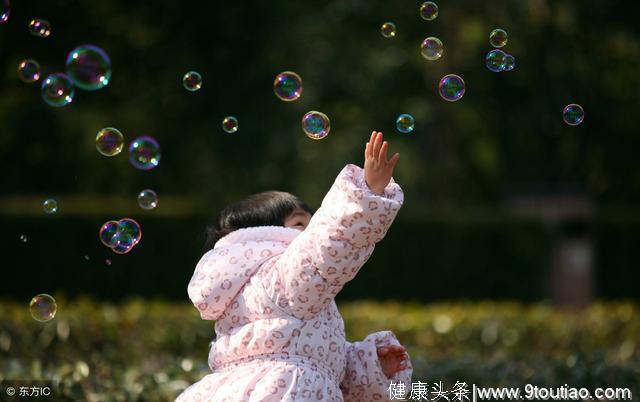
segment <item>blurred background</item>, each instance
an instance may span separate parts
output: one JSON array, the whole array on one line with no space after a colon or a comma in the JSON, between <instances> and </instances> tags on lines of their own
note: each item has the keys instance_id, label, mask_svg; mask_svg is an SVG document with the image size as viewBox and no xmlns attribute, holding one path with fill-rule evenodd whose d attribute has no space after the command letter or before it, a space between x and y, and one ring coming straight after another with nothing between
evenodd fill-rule
<instances>
[{"instance_id":1,"label":"blurred background","mask_svg":"<svg viewBox=\"0 0 640 402\"><path fill-rule=\"evenodd\" d=\"M373 130L383 131L392 151L402 155L394 176L405 192L405 203L390 231L360 273L338 296L350 341L384 328L395 330L415 360L414 381L474 382L483 386L536 382L541 386L627 386L640 393L640 322L637 303L640 297L640 166L637 162L640 71L639 3L631 1L442 1L437 19L427 22L419 17L420 2L363 0L242 2L53 0L12 2L9 20L0 26L0 240L4 246L0 314L0 379L57 379L61 395L76 400L173 400L179 391L207 373L206 355L213 332L211 323L201 321L187 299L186 288L204 244L204 231L225 205L257 192L272 189L293 192L315 209L345 163L362 165L364 145ZM40 62L43 77L64 70L67 53L82 43L104 48L112 62L111 83L100 91L77 90L72 104L57 109L41 99L40 81L31 85L18 80L17 65L29 57ZM131 253L118 256L99 242L98 230L105 221L128 217L140 222L143 238ZM137 170L129 163L126 146L141 134L156 137L162 148L161 164L151 171ZM504 28L510 37L504 49L517 59L514 71L493 74L484 65L490 30ZM300 100L284 103L273 94L274 76L287 69L301 75L304 87ZM331 133L321 141L311 141L301 130L300 119L309 110L320 110L331 118ZM116 126L125 136L125 151L111 159L99 154L94 144L97 131ZM29 316L28 301L39 292L54 295L59 305L56 319L40 324ZM450 72L463 77L467 92L458 102L446 102L438 95L438 80ZM420 55L420 42L429 35L443 40L443 58L429 62ZM572 102L585 108L585 122L575 127L563 123L562 109ZM158 192L158 207L149 211L138 207L137 194L146 187ZM47 39L30 35L27 25L36 16L52 23ZM202 89L191 93L182 87L182 76L191 69L203 75ZM415 130L406 134L396 131L395 120L403 112L415 117ZM239 119L239 131L225 134L220 123L229 114ZM379 27L388 20L398 27L394 38L383 38ZM59 203L56 214L45 214L41 203L51 197Z\"/></svg>"}]
</instances>

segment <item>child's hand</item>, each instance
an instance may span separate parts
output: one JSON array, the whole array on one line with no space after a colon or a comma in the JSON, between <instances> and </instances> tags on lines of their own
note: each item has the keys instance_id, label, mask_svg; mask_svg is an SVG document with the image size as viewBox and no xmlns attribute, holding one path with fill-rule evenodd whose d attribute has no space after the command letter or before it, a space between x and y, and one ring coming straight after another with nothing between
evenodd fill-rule
<instances>
[{"instance_id":1,"label":"child's hand","mask_svg":"<svg viewBox=\"0 0 640 402\"><path fill-rule=\"evenodd\" d=\"M375 194L382 195L392 176L395 167L400 157L399 153L395 153L390 160L387 160L388 141L382 141L383 136L381 132L373 131L370 141L366 143L365 152L365 161L364 166L366 183Z\"/></svg>"},{"instance_id":2,"label":"child's hand","mask_svg":"<svg viewBox=\"0 0 640 402\"><path fill-rule=\"evenodd\" d=\"M406 361L407 357L406 350L403 346L391 345L382 347L378 347L377 352L383 373L390 379L395 373L403 370L408 366Z\"/></svg>"}]
</instances>

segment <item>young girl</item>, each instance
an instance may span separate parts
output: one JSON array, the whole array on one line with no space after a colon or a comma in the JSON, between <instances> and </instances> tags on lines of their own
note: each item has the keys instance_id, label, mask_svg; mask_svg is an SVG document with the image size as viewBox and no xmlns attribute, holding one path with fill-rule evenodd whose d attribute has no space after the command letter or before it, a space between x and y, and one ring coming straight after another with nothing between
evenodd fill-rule
<instances>
[{"instance_id":1,"label":"young girl","mask_svg":"<svg viewBox=\"0 0 640 402\"><path fill-rule=\"evenodd\" d=\"M258 401L360 401L389 400L391 386L403 382L406 390L410 388L412 369L408 354L391 331L377 332L354 344L345 340L344 323L333 298L348 281L352 280L370 256L376 243L384 237L403 202L403 192L391 177L400 154L387 159L388 142L383 142L382 133L374 132L365 147L364 169L349 163L340 173L316 213L294 195L273 191L257 194L223 209L217 227L209 231L209 246L214 246L199 261L188 287L189 296L204 320L215 320L216 341L211 344L208 362L213 372L189 387L177 398L178 402L202 401L223 402Z\"/></svg>"}]
</instances>

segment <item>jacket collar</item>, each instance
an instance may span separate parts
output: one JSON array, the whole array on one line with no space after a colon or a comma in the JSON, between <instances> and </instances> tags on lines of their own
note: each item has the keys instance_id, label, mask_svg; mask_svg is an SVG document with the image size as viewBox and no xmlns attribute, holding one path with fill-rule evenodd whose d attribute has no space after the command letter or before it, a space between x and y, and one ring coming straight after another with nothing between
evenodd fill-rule
<instances>
[{"instance_id":1,"label":"jacket collar","mask_svg":"<svg viewBox=\"0 0 640 402\"><path fill-rule=\"evenodd\" d=\"M302 232L300 230L281 226L257 226L259 227L254 227L238 229L219 239L215 244L214 249L217 248L227 246L231 244L249 241L274 241L278 242L289 243Z\"/></svg>"}]
</instances>

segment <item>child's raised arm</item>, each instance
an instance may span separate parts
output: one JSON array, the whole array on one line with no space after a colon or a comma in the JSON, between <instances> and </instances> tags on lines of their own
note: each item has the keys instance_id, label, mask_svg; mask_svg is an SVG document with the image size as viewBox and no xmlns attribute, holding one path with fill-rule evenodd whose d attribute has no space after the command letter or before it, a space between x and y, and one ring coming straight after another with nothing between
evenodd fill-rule
<instances>
[{"instance_id":1,"label":"child's raised arm","mask_svg":"<svg viewBox=\"0 0 640 402\"><path fill-rule=\"evenodd\" d=\"M387 156L388 143L382 141L382 134L375 132L365 147L365 169L349 164L341 171L305 230L293 240L285 252L274 260L262 273L264 288L278 306L287 306L293 315L299 318L310 318L319 313L356 274L372 253L375 244L383 238L402 204L404 196L400 187L392 178L393 170L400 156L396 154L388 161Z\"/></svg>"}]
</instances>

